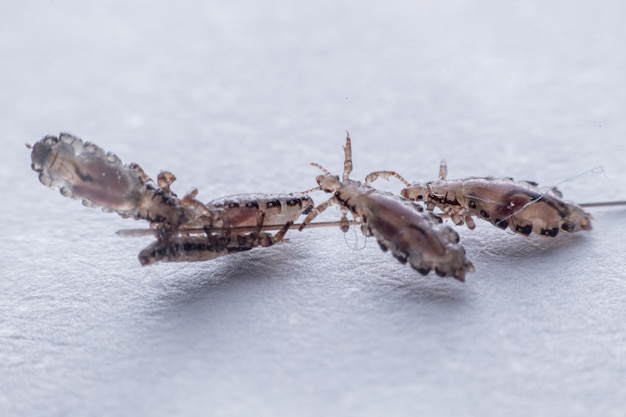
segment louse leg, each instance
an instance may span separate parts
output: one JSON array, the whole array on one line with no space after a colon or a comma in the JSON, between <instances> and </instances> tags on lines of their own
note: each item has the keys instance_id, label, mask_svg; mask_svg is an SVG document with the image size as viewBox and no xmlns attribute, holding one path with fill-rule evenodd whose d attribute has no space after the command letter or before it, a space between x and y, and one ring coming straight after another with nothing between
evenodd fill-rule
<instances>
[{"instance_id":1,"label":"louse leg","mask_svg":"<svg viewBox=\"0 0 626 417\"><path fill-rule=\"evenodd\" d=\"M365 184L369 185L371 184L380 177L387 180L391 177L395 177L400 181L408 188L411 184L407 180L395 171L376 171L367 175L365 179Z\"/></svg>"},{"instance_id":2,"label":"louse leg","mask_svg":"<svg viewBox=\"0 0 626 417\"><path fill-rule=\"evenodd\" d=\"M198 193L198 188L192 188L192 190L183 197L180 201L180 206L186 208L191 209L194 214L192 219L202 218L202 222L210 224L213 224L214 218L214 214L206 205L199 201L195 199Z\"/></svg>"},{"instance_id":3,"label":"louse leg","mask_svg":"<svg viewBox=\"0 0 626 417\"><path fill-rule=\"evenodd\" d=\"M314 219L320 214L328 208L333 205L341 205L334 195L332 198L314 208L305 218L299 228L299 231L301 231ZM343 231L343 226L342 229Z\"/></svg>"},{"instance_id":4,"label":"louse leg","mask_svg":"<svg viewBox=\"0 0 626 417\"><path fill-rule=\"evenodd\" d=\"M461 226L465 223L469 230L473 230L476 226L474 221L471 215L467 214L463 208L457 207L446 206L442 208L443 213L450 218L453 223L458 226Z\"/></svg>"},{"instance_id":5,"label":"louse leg","mask_svg":"<svg viewBox=\"0 0 626 417\"><path fill-rule=\"evenodd\" d=\"M142 167L138 164L133 162L129 164L129 168L135 172L139 177L141 180L143 184L155 184L155 181L148 175L146 173Z\"/></svg>"},{"instance_id":6,"label":"louse leg","mask_svg":"<svg viewBox=\"0 0 626 417\"><path fill-rule=\"evenodd\" d=\"M176 181L176 176L172 173L168 171L163 171L158 174L157 181L158 186L165 192L175 195L171 190L170 186Z\"/></svg>"},{"instance_id":7,"label":"louse leg","mask_svg":"<svg viewBox=\"0 0 626 417\"><path fill-rule=\"evenodd\" d=\"M464 221L463 222L463 218L456 210L452 209L450 210L445 212L450 216L450 218L454 224L458 226L463 225Z\"/></svg>"},{"instance_id":8,"label":"louse leg","mask_svg":"<svg viewBox=\"0 0 626 417\"><path fill-rule=\"evenodd\" d=\"M194 187L180 200L180 206L189 209L194 213L194 217L197 218L203 216L207 217L203 220L212 223L214 215L206 206L206 205L196 199L198 193L198 189ZM176 175L169 171L161 171L158 175L157 180L157 184L165 194L175 197L178 196L171 190L171 186L176 180ZM143 176L152 181L145 173L141 170Z\"/></svg>"},{"instance_id":9,"label":"louse leg","mask_svg":"<svg viewBox=\"0 0 626 417\"><path fill-rule=\"evenodd\" d=\"M293 225L293 221L289 221L274 235L264 232L259 234L258 240L261 247L268 247L273 245L282 241L288 241L284 237L288 230Z\"/></svg>"},{"instance_id":10,"label":"louse leg","mask_svg":"<svg viewBox=\"0 0 626 417\"><path fill-rule=\"evenodd\" d=\"M341 208L342 214L342 216L339 223L340 223L340 229L346 234L349 229L349 225L350 223L347 217L348 209L342 206Z\"/></svg>"},{"instance_id":11,"label":"louse leg","mask_svg":"<svg viewBox=\"0 0 626 417\"><path fill-rule=\"evenodd\" d=\"M472 230L475 229L476 225L471 215L464 215L463 218L468 228L468 229Z\"/></svg>"}]
</instances>

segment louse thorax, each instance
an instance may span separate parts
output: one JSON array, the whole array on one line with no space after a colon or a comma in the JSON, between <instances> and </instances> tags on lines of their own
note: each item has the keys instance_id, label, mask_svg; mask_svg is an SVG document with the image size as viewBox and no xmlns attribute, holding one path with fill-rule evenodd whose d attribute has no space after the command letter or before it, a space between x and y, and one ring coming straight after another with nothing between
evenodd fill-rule
<instances>
[{"instance_id":1,"label":"louse thorax","mask_svg":"<svg viewBox=\"0 0 626 417\"><path fill-rule=\"evenodd\" d=\"M415 183L408 187L400 191L403 197L412 201L425 202L427 210L433 210L436 206L448 204L452 204L456 205L464 203L464 196L462 188L462 183L457 181L436 180L425 183Z\"/></svg>"},{"instance_id":2,"label":"louse thorax","mask_svg":"<svg viewBox=\"0 0 626 417\"><path fill-rule=\"evenodd\" d=\"M350 179L346 179L345 181L339 182L340 186L335 190L335 194L339 197L340 200L346 202L360 196L365 196L377 190L369 185L362 183L362 182Z\"/></svg>"}]
</instances>

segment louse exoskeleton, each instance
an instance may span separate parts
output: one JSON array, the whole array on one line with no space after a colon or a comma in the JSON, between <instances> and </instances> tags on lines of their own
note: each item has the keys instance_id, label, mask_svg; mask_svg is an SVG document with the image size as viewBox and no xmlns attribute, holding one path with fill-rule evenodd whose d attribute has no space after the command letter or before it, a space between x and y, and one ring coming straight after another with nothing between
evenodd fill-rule
<instances>
[{"instance_id":1,"label":"louse exoskeleton","mask_svg":"<svg viewBox=\"0 0 626 417\"><path fill-rule=\"evenodd\" d=\"M357 222L361 223L361 230L365 236L374 236L383 251L389 250L402 263L408 263L421 274L426 275L433 269L440 277L451 276L464 282L465 274L474 270L472 263L466 259L464 248L458 244L460 236L451 228L442 224L440 218L429 212L423 212L413 203L389 193L377 190L370 186L349 178L352 168L351 140L348 133L346 140L343 178L333 175L319 164L311 164L325 172L316 178L319 186L309 191L320 190L333 194L331 198L318 206L303 220L300 231L320 213L332 205L339 205L344 213L342 220L345 220L346 211L350 211Z\"/></svg>"},{"instance_id":2,"label":"louse exoskeleton","mask_svg":"<svg viewBox=\"0 0 626 417\"><path fill-rule=\"evenodd\" d=\"M423 202L429 212L437 208L447 214L456 225L466 224L469 229L475 229L474 217L481 218L502 229L508 228L514 232L527 236L533 232L539 235L554 237L560 232L575 232L583 230L591 230L591 215L587 213L578 205L563 200L561 192L557 188L540 189L537 183L529 181L515 181L511 178L471 177L465 179L447 180L447 166L443 160L440 166L439 179L423 183L410 183L394 171L377 171L368 175L365 183L371 183L379 177L387 179L393 177L398 179L407 187L401 190L401 195L408 200Z\"/></svg>"},{"instance_id":3,"label":"louse exoskeleton","mask_svg":"<svg viewBox=\"0 0 626 417\"><path fill-rule=\"evenodd\" d=\"M106 152L93 143L85 142L73 135L63 133L58 137L46 136L32 147L32 169L40 173L40 181L49 188L61 190L61 194L69 198L82 199L85 206L101 207L107 211L114 211L124 217L146 220L157 225L164 223L177 227L228 229L232 227L255 226L258 213L263 211L266 224L282 226L288 221L294 221L302 214L307 214L314 206L312 198L304 194L242 194L219 198L204 204L195 199L198 191L194 189L180 200L170 189L176 178L172 173L165 171L161 172L156 183L148 176L138 164L124 165L116 155Z\"/></svg>"},{"instance_id":4,"label":"louse exoskeleton","mask_svg":"<svg viewBox=\"0 0 626 417\"><path fill-rule=\"evenodd\" d=\"M47 136L32 146L32 169L39 173L40 182L51 189L59 189L64 196L82 200L84 205L91 207L101 207L106 211L115 211L123 217L146 220L152 223L160 223L165 222L173 225L187 222L200 214L192 211L204 212L201 205L194 205L192 196L186 197L186 206L181 206L181 200L169 191L169 184L174 181L170 173L159 174L159 181L164 187L159 186L150 179L137 164L124 165L115 154L106 152L95 144L83 141L78 137L62 132L59 137Z\"/></svg>"},{"instance_id":5,"label":"louse exoskeleton","mask_svg":"<svg viewBox=\"0 0 626 417\"><path fill-rule=\"evenodd\" d=\"M161 172L156 183L136 164L124 165L114 154L106 152L96 145L64 132L59 137L47 136L32 146L32 169L40 173L39 179L45 185L53 189L60 189L63 196L83 200L84 206L101 207L106 211L114 211L122 216L149 221L158 240L140 253L142 265L159 261L178 261L206 260L259 246L269 246L282 240L289 226L303 214L307 214L314 206L313 200L306 194L243 194L220 198L204 204L195 199L197 192L196 188L180 199L170 189L176 178L171 172ZM278 233L273 236L261 230L279 229Z\"/></svg>"},{"instance_id":6,"label":"louse exoskeleton","mask_svg":"<svg viewBox=\"0 0 626 417\"><path fill-rule=\"evenodd\" d=\"M250 250L256 247L269 247L283 240L285 234L293 223L292 221L287 221L275 235L265 232L261 232L262 224L262 219L257 227L257 231L245 233L221 233L217 234L207 233L200 235L180 235L168 236L159 239L142 250L137 256L142 266L153 264L157 262L195 262L212 260L225 255Z\"/></svg>"},{"instance_id":7,"label":"louse exoskeleton","mask_svg":"<svg viewBox=\"0 0 626 417\"><path fill-rule=\"evenodd\" d=\"M175 233L168 233L141 251L138 257L142 266L160 262L186 262L210 260L233 253L250 250L256 247L268 247L283 240L284 235L297 218L310 212L314 206L313 201L309 196L302 194L240 194L213 200L205 205L211 214L211 220L201 226L196 223L179 225ZM274 236L261 230L280 228Z\"/></svg>"},{"instance_id":8,"label":"louse exoskeleton","mask_svg":"<svg viewBox=\"0 0 626 417\"><path fill-rule=\"evenodd\" d=\"M213 200L205 204L206 208L214 215L215 219L210 227L228 229L243 227L253 227L257 225L257 216L261 211L264 216L263 225L283 225L289 222L294 222L302 215L308 214L314 207L314 203L311 197L305 194L297 193L290 194L241 194L228 196Z\"/></svg>"}]
</instances>

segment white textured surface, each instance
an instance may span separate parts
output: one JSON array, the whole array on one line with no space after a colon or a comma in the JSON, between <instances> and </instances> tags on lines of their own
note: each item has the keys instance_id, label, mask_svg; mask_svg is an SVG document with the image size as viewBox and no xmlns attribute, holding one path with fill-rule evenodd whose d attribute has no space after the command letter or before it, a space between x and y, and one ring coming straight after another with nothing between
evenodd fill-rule
<instances>
[{"instance_id":1,"label":"white textured surface","mask_svg":"<svg viewBox=\"0 0 626 417\"><path fill-rule=\"evenodd\" d=\"M319 1L303 6L290 1L256 2L250 1L110 2L96 6L88 2L59 0L52 2L4 2L0 7L0 125L3 137L0 158L0 192L3 196L0 271L0 415L263 415L394 415L469 416L626 415L626 230L624 209L594 210L594 231L550 239L514 237L481 222L476 231L459 230L477 270L466 283L421 276L380 251L375 243L359 236L333 229L290 233L290 243L205 263L140 267L135 256L150 239L119 239L112 232L140 224L92 210L42 187L29 167L29 154L22 144L65 129L117 153L125 162L138 161L150 174L166 168L177 174L180 194L197 185L204 200L240 192L287 192L312 188L316 172L307 162L316 161L339 172L346 128L354 139L355 179L375 169L395 169L412 179L434 179L440 158L447 158L451 178L473 175L513 176L553 185L602 165L606 175L587 174L559 185L568 198L577 201L625 199L626 93L625 6L620 1L482 1L408 2L392 0L368 6L356 1ZM382 188L398 191L398 183L380 184Z\"/></svg>"}]
</instances>

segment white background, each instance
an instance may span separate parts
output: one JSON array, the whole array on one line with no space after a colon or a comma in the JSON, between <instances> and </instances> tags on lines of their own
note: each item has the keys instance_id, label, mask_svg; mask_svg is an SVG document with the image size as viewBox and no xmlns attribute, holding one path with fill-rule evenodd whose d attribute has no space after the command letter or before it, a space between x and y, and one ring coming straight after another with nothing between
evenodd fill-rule
<instances>
[{"instance_id":1,"label":"white background","mask_svg":"<svg viewBox=\"0 0 626 417\"><path fill-rule=\"evenodd\" d=\"M314 161L340 173L346 129L352 134L356 180L377 169L395 169L411 180L435 179L440 159L447 159L450 178L492 175L535 180L547 186L558 184L567 198L577 202L626 199L626 36L623 1L451 1L431 2L283 1L90 2L59 0L43 2L3 2L0 6L0 193L3 197L0 269L0 415L17 415L257 415L261 416L384 415L477 416L626 415L626 269L625 208L593 210L594 231L553 238L515 236L480 221L477 230L457 229L476 270L465 283L418 274L381 251L373 240L332 228L289 233L290 242L204 263L139 266L136 255L151 238L121 239L113 232L144 224L84 207L38 184L25 143L67 130L118 154L126 162L137 161L152 175L165 168L179 176L173 188L182 194L197 185L202 201L240 192L289 192L310 189L318 172L307 164ZM398 182L377 183L377 187L398 192ZM320 219L339 218L335 207ZM317 193L312 196L320 203L328 196Z\"/></svg>"}]
</instances>

